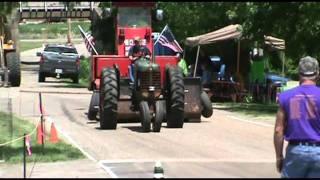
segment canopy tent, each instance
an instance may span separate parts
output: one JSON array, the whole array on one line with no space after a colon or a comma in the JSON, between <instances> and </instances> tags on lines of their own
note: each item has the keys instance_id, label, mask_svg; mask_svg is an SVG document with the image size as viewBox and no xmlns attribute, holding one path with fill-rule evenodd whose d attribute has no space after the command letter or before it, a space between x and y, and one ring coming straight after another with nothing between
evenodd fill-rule
<instances>
[{"instance_id":1,"label":"canopy tent","mask_svg":"<svg viewBox=\"0 0 320 180\"><path fill-rule=\"evenodd\" d=\"M203 45L215 43L219 41L227 40L232 39L237 39L238 41L238 46L237 65L237 74L239 71L240 42L239 40L242 35L242 26L238 24L234 24L236 25L230 25L212 32L192 37L187 37L185 41L185 45L193 47L198 46L196 61L194 73L193 77L194 76L195 77L199 54L200 49L200 45Z\"/></svg>"},{"instance_id":2,"label":"canopy tent","mask_svg":"<svg viewBox=\"0 0 320 180\"><path fill-rule=\"evenodd\" d=\"M198 45L202 45L216 43L216 42L231 39L238 39L241 37L242 33L242 29L241 25L237 24L235 25L230 25L215 31L205 34L197 36L191 37L186 38L186 42L185 40L186 45L193 47Z\"/></svg>"},{"instance_id":3,"label":"canopy tent","mask_svg":"<svg viewBox=\"0 0 320 180\"><path fill-rule=\"evenodd\" d=\"M282 39L274 38L276 37L268 36L264 35L265 43L265 44L273 49L280 50L284 50L285 48L285 41Z\"/></svg>"},{"instance_id":4,"label":"canopy tent","mask_svg":"<svg viewBox=\"0 0 320 180\"><path fill-rule=\"evenodd\" d=\"M277 38L270 36L268 36L264 35L265 45L269 46L271 49L278 50L283 50L284 52L285 48L285 40ZM284 73L285 56L285 54L283 51L282 62L282 74L283 78L285 76Z\"/></svg>"}]
</instances>

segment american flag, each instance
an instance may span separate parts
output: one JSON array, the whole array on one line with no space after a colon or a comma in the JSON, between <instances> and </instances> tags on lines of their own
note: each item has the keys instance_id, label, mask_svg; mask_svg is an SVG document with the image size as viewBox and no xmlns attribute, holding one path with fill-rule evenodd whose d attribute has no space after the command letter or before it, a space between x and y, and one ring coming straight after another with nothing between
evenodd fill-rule
<instances>
[{"instance_id":1,"label":"american flag","mask_svg":"<svg viewBox=\"0 0 320 180\"><path fill-rule=\"evenodd\" d=\"M94 54L93 53L94 50L95 54L97 54L94 48L95 44L95 40L93 36L92 36L90 32L84 32L80 26L79 27L81 35L83 38L87 49L90 54Z\"/></svg>"},{"instance_id":2,"label":"american flag","mask_svg":"<svg viewBox=\"0 0 320 180\"><path fill-rule=\"evenodd\" d=\"M94 39L92 35L88 32L84 34L81 33L83 38L84 38L85 44L87 49L90 53L91 55L93 50L92 48L89 42L89 40L94 47L95 44ZM86 37L88 38L85 38Z\"/></svg>"},{"instance_id":3,"label":"american flag","mask_svg":"<svg viewBox=\"0 0 320 180\"><path fill-rule=\"evenodd\" d=\"M154 43L156 44L158 42L162 45L167 47L178 53L178 52L181 53L183 52L183 50L180 46L179 44L175 39L175 38L168 25L166 25L164 29L158 38L158 40Z\"/></svg>"}]
</instances>

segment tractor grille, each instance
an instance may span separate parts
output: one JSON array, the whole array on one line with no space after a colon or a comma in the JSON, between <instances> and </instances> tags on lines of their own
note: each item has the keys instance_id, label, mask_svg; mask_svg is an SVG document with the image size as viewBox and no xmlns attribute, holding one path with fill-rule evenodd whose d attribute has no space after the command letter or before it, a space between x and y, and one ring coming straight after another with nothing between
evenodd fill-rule
<instances>
[{"instance_id":1,"label":"tractor grille","mask_svg":"<svg viewBox=\"0 0 320 180\"><path fill-rule=\"evenodd\" d=\"M140 84L140 88L143 89L149 89L149 86L154 86L156 90L157 89L161 89L161 79L160 72L141 72L140 75L140 80L141 78Z\"/></svg>"}]
</instances>

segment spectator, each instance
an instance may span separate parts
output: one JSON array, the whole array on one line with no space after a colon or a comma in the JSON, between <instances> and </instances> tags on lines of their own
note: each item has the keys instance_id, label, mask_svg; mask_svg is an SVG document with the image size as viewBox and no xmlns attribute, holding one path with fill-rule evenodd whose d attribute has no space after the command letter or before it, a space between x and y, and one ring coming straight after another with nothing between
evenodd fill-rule
<instances>
[{"instance_id":1,"label":"spectator","mask_svg":"<svg viewBox=\"0 0 320 180\"><path fill-rule=\"evenodd\" d=\"M279 173L280 171L283 178L311 178L320 177L320 95L320 88L316 86L316 81L319 75L319 66L318 61L314 58L308 56L301 59L299 63L299 70L300 84L298 87L285 91L279 95L279 108L277 114L274 132L274 142L276 157L276 166ZM288 146L286 149L286 155L283 160L283 144L284 140L288 141Z\"/></svg>"},{"instance_id":2,"label":"spectator","mask_svg":"<svg viewBox=\"0 0 320 180\"><path fill-rule=\"evenodd\" d=\"M207 87L208 86L211 84L212 78L212 74L211 63L210 58L206 55L205 54L201 49L200 52L200 58L199 58L201 70L202 76L202 82L203 86Z\"/></svg>"},{"instance_id":3,"label":"spectator","mask_svg":"<svg viewBox=\"0 0 320 180\"><path fill-rule=\"evenodd\" d=\"M188 76L189 72L188 71L188 67L185 59L183 59L183 56L182 58L180 53L176 53L178 54L176 55L179 59L178 65L182 70L184 76Z\"/></svg>"}]
</instances>

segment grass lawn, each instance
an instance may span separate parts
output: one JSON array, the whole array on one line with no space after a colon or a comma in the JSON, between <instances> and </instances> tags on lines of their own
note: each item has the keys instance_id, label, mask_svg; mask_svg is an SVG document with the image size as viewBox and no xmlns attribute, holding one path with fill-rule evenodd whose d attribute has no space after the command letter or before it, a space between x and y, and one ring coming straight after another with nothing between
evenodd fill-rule
<instances>
[{"instance_id":1,"label":"grass lawn","mask_svg":"<svg viewBox=\"0 0 320 180\"><path fill-rule=\"evenodd\" d=\"M31 137L31 144L32 156L27 156L26 158L27 162L34 162L35 158L37 162L47 162L64 161L77 159L81 159L85 157L79 150L71 145L66 143L60 138L58 143L54 144L50 143L47 139L45 142L44 154L42 154L42 145L37 144L36 137L36 131ZM11 133L10 129L12 129L12 139L15 139L19 137L23 136L24 133L30 133L35 127L35 125L25 120L13 116L12 126L10 126L10 122L9 117L7 114L0 112L0 144L1 144L10 140ZM0 159L4 159L8 163L19 163L23 162L23 138L11 144L0 147Z\"/></svg>"},{"instance_id":2,"label":"grass lawn","mask_svg":"<svg viewBox=\"0 0 320 180\"><path fill-rule=\"evenodd\" d=\"M81 67L79 77L80 79L79 84L80 84L85 87L88 87L89 80L90 68L90 58L86 58L82 60L81 59L80 69Z\"/></svg>"},{"instance_id":3,"label":"grass lawn","mask_svg":"<svg viewBox=\"0 0 320 180\"><path fill-rule=\"evenodd\" d=\"M36 40L34 41L25 41L21 40L20 43L20 50L21 52L32 49L39 48L43 46L43 44L58 43L66 43L67 39L63 40L63 39L58 40L58 39L54 41L40 42ZM71 41L75 44L79 43L83 43L83 42L82 38L81 40L76 39L78 40L75 40Z\"/></svg>"},{"instance_id":4,"label":"grass lawn","mask_svg":"<svg viewBox=\"0 0 320 180\"><path fill-rule=\"evenodd\" d=\"M20 50L21 52L32 49L39 48L43 46L43 42L29 42L21 41L20 44Z\"/></svg>"},{"instance_id":5,"label":"grass lawn","mask_svg":"<svg viewBox=\"0 0 320 180\"><path fill-rule=\"evenodd\" d=\"M225 103L213 103L214 107L217 109L221 109L233 112L238 112L243 113L248 115L259 116L275 115L275 112L276 114L278 108L278 104L273 103L271 104L267 104L249 103L229 103L223 102Z\"/></svg>"},{"instance_id":6,"label":"grass lawn","mask_svg":"<svg viewBox=\"0 0 320 180\"><path fill-rule=\"evenodd\" d=\"M61 22L57 23L51 23L31 24L20 24L19 27L20 39L40 39L44 38L53 39L64 37L66 37L67 31L68 30L66 22ZM80 31L78 28L78 24L79 25L85 30L83 31L88 31L90 28L91 23L87 21L79 21L75 22L71 22L71 29L72 37L76 37L81 38Z\"/></svg>"}]
</instances>

